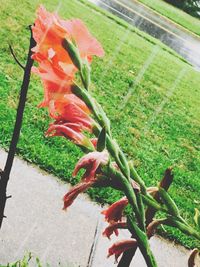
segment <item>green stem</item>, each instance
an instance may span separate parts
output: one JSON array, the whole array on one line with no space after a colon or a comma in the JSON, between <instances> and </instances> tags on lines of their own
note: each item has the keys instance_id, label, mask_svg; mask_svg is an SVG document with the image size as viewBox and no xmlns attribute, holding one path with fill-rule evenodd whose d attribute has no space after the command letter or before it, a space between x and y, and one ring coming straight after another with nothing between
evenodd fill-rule
<instances>
[{"instance_id":1,"label":"green stem","mask_svg":"<svg viewBox=\"0 0 200 267\"><path fill-rule=\"evenodd\" d=\"M144 207L142 201L142 199L141 198L139 203L137 194L139 194L139 192L137 193L135 193L131 184L129 180L126 179L121 172L118 171L111 166L109 166L108 170L108 174L110 174L114 176L118 181L121 185L121 190L124 191L125 194L129 202L129 203L132 207L134 213L137 219L139 225L144 232L146 232L144 220L143 216L144 210L141 210L145 208Z\"/></svg>"},{"instance_id":2,"label":"green stem","mask_svg":"<svg viewBox=\"0 0 200 267\"><path fill-rule=\"evenodd\" d=\"M142 231L141 230L137 225L133 217L129 216L128 219L128 223L130 227L130 230L135 237L136 235L137 243L138 241L138 246L146 262L147 266L148 267L157 267L157 263L156 262L153 254L150 248L149 242L146 234Z\"/></svg>"},{"instance_id":3,"label":"green stem","mask_svg":"<svg viewBox=\"0 0 200 267\"><path fill-rule=\"evenodd\" d=\"M130 204L137 219L138 225L135 223L131 223L132 228L134 233L136 234L140 249L144 257L148 267L157 267L154 257L150 249L147 236L146 234L144 212L144 207L141 196L136 196L130 180L130 169L126 158L124 154L121 150L118 145L111 137L110 126L110 122L102 108L89 94L86 90L76 86L73 87L72 92L82 99L93 112L97 120L101 127L105 127L107 132L106 139L107 148L110 153L113 157L118 165L122 173L115 170L110 166L110 169L115 175L119 180ZM135 171L133 174L139 178ZM146 192L146 191L143 184L143 191Z\"/></svg>"},{"instance_id":4,"label":"green stem","mask_svg":"<svg viewBox=\"0 0 200 267\"><path fill-rule=\"evenodd\" d=\"M116 143L112 140L111 136L110 127L110 122L102 108L90 95L88 91L84 89L79 87L78 85L74 85L72 89L72 92L84 101L86 104L92 111L97 120L101 127L105 127L105 128L107 132L107 146L108 150L115 160L123 174L129 179L130 179L130 171L128 163L124 154Z\"/></svg>"},{"instance_id":5,"label":"green stem","mask_svg":"<svg viewBox=\"0 0 200 267\"><path fill-rule=\"evenodd\" d=\"M110 154L112 155L120 169L123 174L129 181L130 179L130 170L126 159L124 154L123 153L120 149L118 145L115 141L111 139L109 135L107 135L106 138L107 148Z\"/></svg>"},{"instance_id":6,"label":"green stem","mask_svg":"<svg viewBox=\"0 0 200 267\"><path fill-rule=\"evenodd\" d=\"M165 224L179 229L181 231L187 235L195 237L198 240L200 240L200 233L198 232L190 226L184 223L179 221L179 218L175 219L177 218L172 217L168 217L165 222Z\"/></svg>"},{"instance_id":7,"label":"green stem","mask_svg":"<svg viewBox=\"0 0 200 267\"><path fill-rule=\"evenodd\" d=\"M145 216L145 209L143 201L142 195L139 191L136 195L137 202L140 213L140 215L142 222L142 228L144 232L146 232L146 228L145 221L146 221Z\"/></svg>"},{"instance_id":8,"label":"green stem","mask_svg":"<svg viewBox=\"0 0 200 267\"><path fill-rule=\"evenodd\" d=\"M156 201L150 196L148 195L142 195L143 202L148 206L153 208L157 211L161 211L166 212L169 211L163 207Z\"/></svg>"},{"instance_id":9,"label":"green stem","mask_svg":"<svg viewBox=\"0 0 200 267\"><path fill-rule=\"evenodd\" d=\"M169 214L175 217L179 217L180 219L180 213L178 208L174 201L170 196L165 189L161 188L159 188L159 194L161 199L167 208Z\"/></svg>"},{"instance_id":10,"label":"green stem","mask_svg":"<svg viewBox=\"0 0 200 267\"><path fill-rule=\"evenodd\" d=\"M147 194L147 190L144 182L137 172L132 163L129 163L130 171L131 178L135 180L140 186L142 194L145 195Z\"/></svg>"}]
</instances>

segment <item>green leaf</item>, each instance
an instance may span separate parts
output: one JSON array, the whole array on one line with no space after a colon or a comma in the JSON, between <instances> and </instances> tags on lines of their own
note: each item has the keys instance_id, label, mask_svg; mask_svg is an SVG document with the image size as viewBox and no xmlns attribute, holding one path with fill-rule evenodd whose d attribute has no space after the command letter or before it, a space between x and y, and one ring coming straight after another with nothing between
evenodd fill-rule
<instances>
[{"instance_id":1,"label":"green leaf","mask_svg":"<svg viewBox=\"0 0 200 267\"><path fill-rule=\"evenodd\" d=\"M98 137L97 146L97 151L101 152L102 151L105 149L106 145L106 131L105 127L103 127Z\"/></svg>"},{"instance_id":2,"label":"green leaf","mask_svg":"<svg viewBox=\"0 0 200 267\"><path fill-rule=\"evenodd\" d=\"M196 208L195 207L195 211L194 220L196 225L200 228L200 211Z\"/></svg>"}]
</instances>

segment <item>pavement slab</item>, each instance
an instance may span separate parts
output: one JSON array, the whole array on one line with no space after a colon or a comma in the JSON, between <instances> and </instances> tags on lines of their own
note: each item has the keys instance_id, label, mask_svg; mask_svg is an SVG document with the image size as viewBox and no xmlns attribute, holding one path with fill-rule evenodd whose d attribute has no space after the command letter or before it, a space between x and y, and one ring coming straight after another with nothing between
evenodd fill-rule
<instances>
[{"instance_id":1,"label":"pavement slab","mask_svg":"<svg viewBox=\"0 0 200 267\"><path fill-rule=\"evenodd\" d=\"M10 178L8 189L8 194L12 194L12 198L7 201L5 213L8 218L4 220L0 236L0 263L5 264L22 258L26 252L31 252L39 257L42 262L48 262L52 267L56 267L60 261L65 266L81 266L85 267L87 263L99 214L100 208L89 200L86 195L79 197L72 207L69 208L66 212L62 210L63 203L62 198L70 186L57 179L20 159L16 158L13 167ZM6 154L1 150L0 157L1 166L5 159Z\"/></svg>"},{"instance_id":2,"label":"pavement slab","mask_svg":"<svg viewBox=\"0 0 200 267\"><path fill-rule=\"evenodd\" d=\"M51 175L17 157L16 156L13 166L8 187L8 193L13 197L7 201L5 213L8 218L4 220L0 235L0 264L6 264L22 258L26 252L30 252L39 257L43 263L49 263L51 267L57 267L59 262L65 267L110 267L115 266L113 257L106 258L108 249L114 241L128 237L128 233L122 229L118 238L114 237L111 241L102 236L102 232L106 225L100 213L102 208L90 200L86 194L82 194L66 212L62 210L62 198L70 186ZM190 252L183 247L178 246L159 237L154 237L151 241L152 250L154 251L159 267L187 267L187 259ZM141 267L146 266L139 252L138 251L131 266L137 266ZM0 149L0 166L3 166L6 158L6 152ZM200 261L196 266L200 267Z\"/></svg>"}]
</instances>

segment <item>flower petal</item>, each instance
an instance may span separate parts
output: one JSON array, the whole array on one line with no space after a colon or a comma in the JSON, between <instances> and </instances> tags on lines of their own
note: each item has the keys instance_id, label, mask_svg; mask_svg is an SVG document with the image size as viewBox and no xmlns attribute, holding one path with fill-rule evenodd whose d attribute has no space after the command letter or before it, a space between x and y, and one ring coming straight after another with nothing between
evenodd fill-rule
<instances>
[{"instance_id":1,"label":"flower petal","mask_svg":"<svg viewBox=\"0 0 200 267\"><path fill-rule=\"evenodd\" d=\"M109 240L110 238L110 237L114 232L117 237L118 235L118 229L125 229L127 228L127 224L124 222L116 222L109 225L109 226L105 228L104 232L102 233L104 237L105 235Z\"/></svg>"},{"instance_id":2,"label":"flower petal","mask_svg":"<svg viewBox=\"0 0 200 267\"><path fill-rule=\"evenodd\" d=\"M117 222L122 220L122 216L124 208L128 205L128 199L125 197L123 197L123 198L114 203L109 207L105 210L101 212L104 216L105 214L105 220L110 223Z\"/></svg>"},{"instance_id":3,"label":"flower petal","mask_svg":"<svg viewBox=\"0 0 200 267\"><path fill-rule=\"evenodd\" d=\"M49 128L46 133L46 136L51 136L49 137L56 136L62 136L72 141L76 144L87 148L92 150L94 149L93 145L90 140L90 139L85 136L82 132L83 129L82 125L74 123L66 123L60 122L56 122L52 124L51 124Z\"/></svg>"},{"instance_id":4,"label":"flower petal","mask_svg":"<svg viewBox=\"0 0 200 267\"><path fill-rule=\"evenodd\" d=\"M94 151L96 152L91 152L81 158L76 165L73 174L73 176L76 176L79 170L82 168L86 169L86 171L83 177L84 180L91 180L95 179L95 175L97 170L100 165L106 165L108 161L109 158L108 153L107 151L101 151L103 152Z\"/></svg>"},{"instance_id":5,"label":"flower petal","mask_svg":"<svg viewBox=\"0 0 200 267\"><path fill-rule=\"evenodd\" d=\"M92 182L83 182L78 184L70 189L70 190L63 198L64 203L63 210L65 210L72 204L79 194L85 191L89 188L94 184L93 180Z\"/></svg>"},{"instance_id":6,"label":"flower petal","mask_svg":"<svg viewBox=\"0 0 200 267\"><path fill-rule=\"evenodd\" d=\"M37 11L37 17L35 21L34 26L32 26L33 36L37 44L32 50L35 54L34 55L34 59L38 61L42 57L44 57L53 60L55 64L62 66L66 65L65 66L63 71L67 71L69 65L71 71L77 71L77 68L73 64L71 59L67 51L63 48L62 43L63 39L67 39L71 41L75 42L79 50L82 59L87 59L90 64L92 55L100 56L104 56L104 52L102 47L100 43L90 34L87 28L82 21L78 19L68 20L61 20L57 14L48 12L41 4Z\"/></svg>"},{"instance_id":7,"label":"flower petal","mask_svg":"<svg viewBox=\"0 0 200 267\"><path fill-rule=\"evenodd\" d=\"M82 57L91 56L95 55L100 57L104 56L104 51L101 45L89 32L87 28L81 20L77 19L72 19L74 20L66 21L68 22L63 21L63 25L67 30L70 35L71 39L75 41L80 51L80 53Z\"/></svg>"},{"instance_id":8,"label":"flower petal","mask_svg":"<svg viewBox=\"0 0 200 267\"><path fill-rule=\"evenodd\" d=\"M110 247L108 251L108 256L106 257L109 257L113 255L115 255L115 259L117 263L117 261L119 256L124 252L128 250L133 249L137 246L137 241L135 239L132 239L128 240L123 240L115 243Z\"/></svg>"}]
</instances>

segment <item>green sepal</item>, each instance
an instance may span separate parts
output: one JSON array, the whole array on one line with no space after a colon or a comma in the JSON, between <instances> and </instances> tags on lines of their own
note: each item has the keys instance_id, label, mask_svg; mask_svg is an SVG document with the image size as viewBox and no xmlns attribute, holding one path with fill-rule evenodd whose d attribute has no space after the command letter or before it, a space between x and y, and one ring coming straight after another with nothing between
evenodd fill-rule
<instances>
[{"instance_id":1,"label":"green sepal","mask_svg":"<svg viewBox=\"0 0 200 267\"><path fill-rule=\"evenodd\" d=\"M75 44L64 38L62 42L62 44L63 48L67 51L73 63L78 69L79 70L83 69L82 68L82 62L79 51Z\"/></svg>"},{"instance_id":2,"label":"green sepal","mask_svg":"<svg viewBox=\"0 0 200 267\"><path fill-rule=\"evenodd\" d=\"M101 126L106 128L108 135L111 135L110 128L110 122L106 114L100 104L95 101L96 107L98 111L99 117L99 123Z\"/></svg>"},{"instance_id":3,"label":"green sepal","mask_svg":"<svg viewBox=\"0 0 200 267\"><path fill-rule=\"evenodd\" d=\"M82 65L81 70L81 78L84 86L87 90L89 89L90 81L90 73L91 69L89 64L86 60Z\"/></svg>"},{"instance_id":4,"label":"green sepal","mask_svg":"<svg viewBox=\"0 0 200 267\"><path fill-rule=\"evenodd\" d=\"M180 214L178 208L173 200L167 192L163 188L159 188L159 194L162 200L166 206L170 214L176 217L180 217Z\"/></svg>"},{"instance_id":5,"label":"green sepal","mask_svg":"<svg viewBox=\"0 0 200 267\"><path fill-rule=\"evenodd\" d=\"M72 92L77 96L83 100L86 104L93 112L98 121L99 124L103 127L105 126L107 133L110 134L110 122L102 108L91 96L85 88L81 88L77 85L73 85L71 88Z\"/></svg>"},{"instance_id":6,"label":"green sepal","mask_svg":"<svg viewBox=\"0 0 200 267\"><path fill-rule=\"evenodd\" d=\"M163 207L154 199L149 195L141 195L143 200L143 203L149 207L153 208L154 209L160 211L158 210L162 210L164 211Z\"/></svg>"},{"instance_id":7,"label":"green sepal","mask_svg":"<svg viewBox=\"0 0 200 267\"><path fill-rule=\"evenodd\" d=\"M105 127L103 127L98 137L97 146L97 151L101 152L102 151L105 149L106 145L106 131Z\"/></svg>"},{"instance_id":8,"label":"green sepal","mask_svg":"<svg viewBox=\"0 0 200 267\"><path fill-rule=\"evenodd\" d=\"M81 150L85 153L93 152L95 149L92 143L89 138L85 137L83 142L81 143L83 144L77 144L77 146L81 148Z\"/></svg>"}]
</instances>

